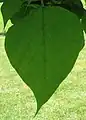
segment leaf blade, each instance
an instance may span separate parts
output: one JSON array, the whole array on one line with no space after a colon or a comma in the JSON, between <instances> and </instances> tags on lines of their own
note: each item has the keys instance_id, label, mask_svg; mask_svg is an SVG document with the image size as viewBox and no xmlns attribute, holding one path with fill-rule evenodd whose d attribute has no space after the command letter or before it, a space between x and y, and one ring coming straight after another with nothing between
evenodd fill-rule
<instances>
[{"instance_id":1,"label":"leaf blade","mask_svg":"<svg viewBox=\"0 0 86 120\"><path fill-rule=\"evenodd\" d=\"M40 8L36 11L31 14L31 16L26 17L24 20L11 27L8 31L7 34L5 41L5 49L7 53L9 59L12 65L21 77L26 84L31 88L36 98L37 102L37 112L44 103L48 101L48 100L52 95L56 89L67 76L70 72L75 62L80 51L83 47L84 45L84 41L82 29L79 21L77 17L73 14L61 8L50 7L48 8L44 8L44 37L43 39L42 20L42 8ZM44 59L44 54L46 54L46 62ZM46 69L46 77L44 73ZM46 46L46 51L44 52L45 48ZM45 42L44 44L44 40L45 38Z\"/></svg>"}]
</instances>

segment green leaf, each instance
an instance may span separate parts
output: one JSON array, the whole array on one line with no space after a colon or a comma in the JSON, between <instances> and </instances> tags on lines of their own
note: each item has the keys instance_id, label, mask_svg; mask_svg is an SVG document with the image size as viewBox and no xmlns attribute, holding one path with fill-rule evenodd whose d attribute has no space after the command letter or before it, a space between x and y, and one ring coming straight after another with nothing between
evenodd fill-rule
<instances>
[{"instance_id":1,"label":"green leaf","mask_svg":"<svg viewBox=\"0 0 86 120\"><path fill-rule=\"evenodd\" d=\"M84 15L83 16L81 21L83 28L83 29L85 32L86 34L86 14Z\"/></svg>"},{"instance_id":2,"label":"green leaf","mask_svg":"<svg viewBox=\"0 0 86 120\"><path fill-rule=\"evenodd\" d=\"M84 39L83 35L82 28L78 19L74 14L67 11L59 7L58 8L54 7L48 7L46 8L40 8L33 12L28 16L20 22L17 23L10 28L7 33L5 41L5 49L11 64L15 69L22 79L32 90L36 98L37 102L37 112L44 103L47 102L57 88L70 72L72 68L73 67L79 53L83 47L84 45Z\"/></svg>"},{"instance_id":3,"label":"green leaf","mask_svg":"<svg viewBox=\"0 0 86 120\"><path fill-rule=\"evenodd\" d=\"M5 0L1 8L2 15L3 15L4 26L4 28L6 24L9 19L18 11L19 11L21 4L21 0Z\"/></svg>"},{"instance_id":4,"label":"green leaf","mask_svg":"<svg viewBox=\"0 0 86 120\"><path fill-rule=\"evenodd\" d=\"M0 0L0 2L3 2L5 0Z\"/></svg>"},{"instance_id":5,"label":"green leaf","mask_svg":"<svg viewBox=\"0 0 86 120\"><path fill-rule=\"evenodd\" d=\"M26 7L28 6L22 6L20 9L20 11L15 13L12 17L11 20L12 24L16 24L16 22L20 22L20 20L21 20L25 17L30 14L30 11L31 13L34 9L38 9L31 6Z\"/></svg>"}]
</instances>

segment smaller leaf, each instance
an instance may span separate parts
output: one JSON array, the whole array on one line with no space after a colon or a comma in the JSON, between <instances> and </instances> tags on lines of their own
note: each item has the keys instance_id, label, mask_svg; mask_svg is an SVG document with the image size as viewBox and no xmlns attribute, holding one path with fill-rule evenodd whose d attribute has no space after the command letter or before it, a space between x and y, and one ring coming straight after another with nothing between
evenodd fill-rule
<instances>
[{"instance_id":1,"label":"smaller leaf","mask_svg":"<svg viewBox=\"0 0 86 120\"><path fill-rule=\"evenodd\" d=\"M11 20L12 24L16 24L16 23L21 21L19 20L21 20L27 16L28 15L29 15L32 10L37 9L35 8L34 7L30 5L28 7L25 3L25 5L22 5L18 13L17 11L12 17Z\"/></svg>"},{"instance_id":2,"label":"smaller leaf","mask_svg":"<svg viewBox=\"0 0 86 120\"><path fill-rule=\"evenodd\" d=\"M0 2L4 2L4 0L0 0Z\"/></svg>"},{"instance_id":3,"label":"smaller leaf","mask_svg":"<svg viewBox=\"0 0 86 120\"><path fill-rule=\"evenodd\" d=\"M19 11L21 4L21 0L5 0L1 8L2 16L3 14L4 27L5 27L8 20L18 11Z\"/></svg>"},{"instance_id":4,"label":"smaller leaf","mask_svg":"<svg viewBox=\"0 0 86 120\"><path fill-rule=\"evenodd\" d=\"M85 32L86 34L86 16L85 14L82 18L81 22L83 27L83 29Z\"/></svg>"}]
</instances>

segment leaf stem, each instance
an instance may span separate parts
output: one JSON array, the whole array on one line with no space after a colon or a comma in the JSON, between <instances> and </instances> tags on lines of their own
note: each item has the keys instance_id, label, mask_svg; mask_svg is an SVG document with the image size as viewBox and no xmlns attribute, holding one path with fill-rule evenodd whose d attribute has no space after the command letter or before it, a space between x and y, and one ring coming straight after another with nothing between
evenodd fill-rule
<instances>
[{"instance_id":1,"label":"leaf stem","mask_svg":"<svg viewBox=\"0 0 86 120\"><path fill-rule=\"evenodd\" d=\"M45 1L41 0L41 6L44 7L44 2Z\"/></svg>"}]
</instances>

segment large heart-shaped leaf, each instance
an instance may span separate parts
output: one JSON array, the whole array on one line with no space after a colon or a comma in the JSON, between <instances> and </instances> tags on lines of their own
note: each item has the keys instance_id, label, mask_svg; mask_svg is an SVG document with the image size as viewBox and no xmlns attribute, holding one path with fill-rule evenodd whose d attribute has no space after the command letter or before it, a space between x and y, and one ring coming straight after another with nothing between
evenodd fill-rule
<instances>
[{"instance_id":1,"label":"large heart-shaped leaf","mask_svg":"<svg viewBox=\"0 0 86 120\"><path fill-rule=\"evenodd\" d=\"M2 13L3 17L4 25L5 26L8 20L18 11L19 11L21 4L21 0L5 0L1 8Z\"/></svg>"},{"instance_id":2,"label":"large heart-shaped leaf","mask_svg":"<svg viewBox=\"0 0 86 120\"><path fill-rule=\"evenodd\" d=\"M65 10L59 7L58 8L54 7L50 7L46 8L40 8L35 11L34 11L28 16L24 19L14 25L8 30L5 41L5 48L9 59L12 65L21 77L22 79L32 90L33 91L37 101L37 112L43 104L49 99L56 89L60 84L67 76L71 70L81 49L82 49L84 45L84 41L82 29L79 20L76 15Z\"/></svg>"}]
</instances>

